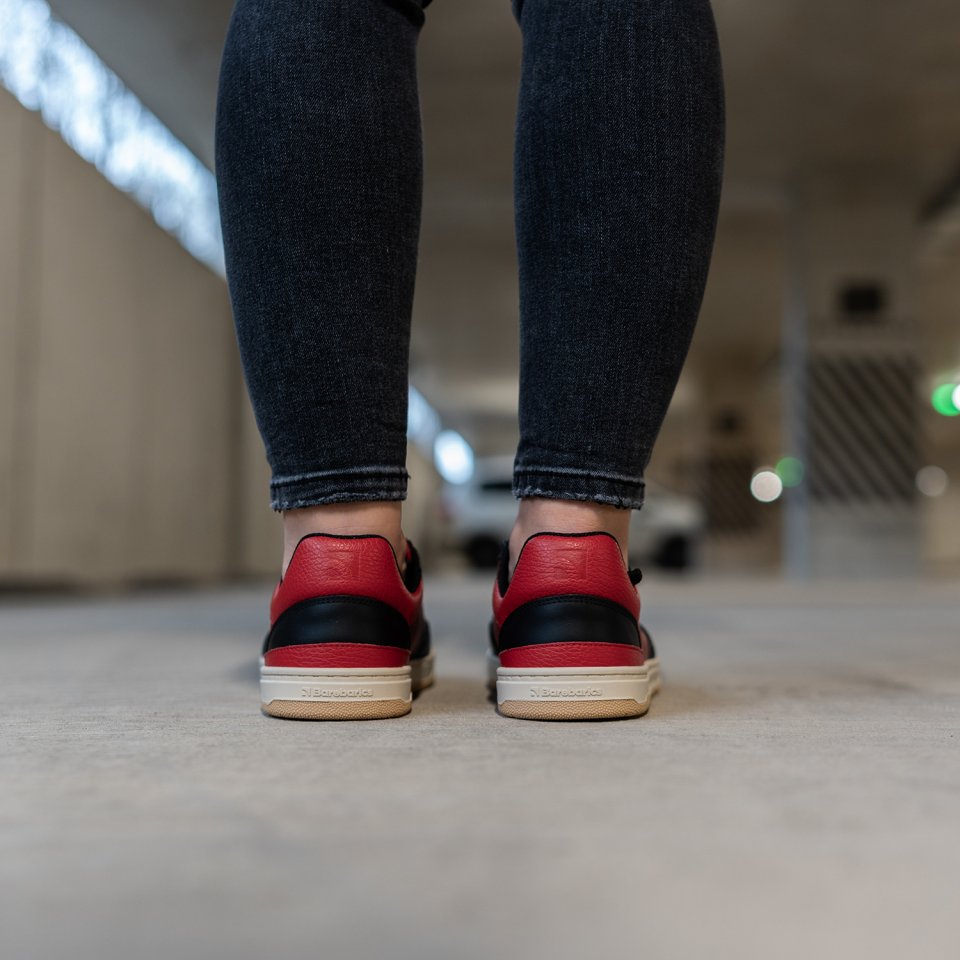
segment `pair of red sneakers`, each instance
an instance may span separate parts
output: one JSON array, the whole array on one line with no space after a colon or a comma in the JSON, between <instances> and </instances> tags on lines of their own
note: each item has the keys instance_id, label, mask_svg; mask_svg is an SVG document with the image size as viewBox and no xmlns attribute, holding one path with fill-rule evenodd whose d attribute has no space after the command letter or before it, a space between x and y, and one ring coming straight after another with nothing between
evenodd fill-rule
<instances>
[{"instance_id":1,"label":"pair of red sneakers","mask_svg":"<svg viewBox=\"0 0 960 960\"><path fill-rule=\"evenodd\" d=\"M413 696L433 682L434 675L429 626L423 615L423 581L418 553L409 542L402 574L389 541L377 535L343 536L316 534L302 538L271 601L271 628L265 640L261 670L262 709L271 716L307 719L368 719L400 716L410 712ZM502 715L527 719L556 720L642 716L660 685L659 667L649 635L638 622L640 603L636 588L640 572L626 569L617 540L608 533L561 534L543 532L530 537L524 544L513 574L509 575L507 543L503 545L493 592L489 685Z\"/></svg>"}]
</instances>

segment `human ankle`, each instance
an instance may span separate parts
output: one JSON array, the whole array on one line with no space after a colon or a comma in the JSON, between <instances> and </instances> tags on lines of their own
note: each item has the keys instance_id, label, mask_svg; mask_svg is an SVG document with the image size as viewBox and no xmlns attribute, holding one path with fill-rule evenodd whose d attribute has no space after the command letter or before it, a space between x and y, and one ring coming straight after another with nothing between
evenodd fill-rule
<instances>
[{"instance_id":1,"label":"human ankle","mask_svg":"<svg viewBox=\"0 0 960 960\"><path fill-rule=\"evenodd\" d=\"M281 575L285 574L297 545L304 536L315 533L343 535L377 534L387 539L390 543L401 571L405 565L406 541L402 531L401 518L401 501L361 501L318 505L282 512L284 543Z\"/></svg>"},{"instance_id":2,"label":"human ankle","mask_svg":"<svg viewBox=\"0 0 960 960\"><path fill-rule=\"evenodd\" d=\"M571 533L583 533L595 531L604 531L614 536L619 544L625 562L627 564L630 510L593 502L540 498L526 498L521 500L517 518L509 538L509 571L511 575L525 541L534 534L542 532Z\"/></svg>"}]
</instances>

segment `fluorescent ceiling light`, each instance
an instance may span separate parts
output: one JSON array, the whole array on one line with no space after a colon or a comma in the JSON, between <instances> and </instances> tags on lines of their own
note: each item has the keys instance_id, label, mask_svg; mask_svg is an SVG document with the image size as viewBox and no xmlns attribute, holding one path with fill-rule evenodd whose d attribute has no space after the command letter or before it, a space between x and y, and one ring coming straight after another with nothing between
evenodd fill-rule
<instances>
[{"instance_id":1,"label":"fluorescent ceiling light","mask_svg":"<svg viewBox=\"0 0 960 960\"><path fill-rule=\"evenodd\" d=\"M53 17L45 0L0 0L0 81L26 108L40 112L47 125L61 134L66 143L120 189L130 194L152 214L158 225L175 236L192 255L223 276L223 254L214 174L154 116L73 30Z\"/></svg>"}]
</instances>

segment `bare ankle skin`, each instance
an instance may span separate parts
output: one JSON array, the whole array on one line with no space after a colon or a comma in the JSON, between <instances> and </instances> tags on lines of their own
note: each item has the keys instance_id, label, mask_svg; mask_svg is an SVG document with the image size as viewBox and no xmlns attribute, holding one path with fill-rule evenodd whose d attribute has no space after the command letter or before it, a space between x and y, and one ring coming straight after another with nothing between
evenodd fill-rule
<instances>
[{"instance_id":1,"label":"bare ankle skin","mask_svg":"<svg viewBox=\"0 0 960 960\"><path fill-rule=\"evenodd\" d=\"M611 534L618 540L625 563L627 563L630 510L592 502L539 498L527 498L521 500L517 518L509 538L509 569L512 573L525 540L534 533L545 532L578 533L601 530Z\"/></svg>"},{"instance_id":2,"label":"bare ankle skin","mask_svg":"<svg viewBox=\"0 0 960 960\"><path fill-rule=\"evenodd\" d=\"M301 538L312 533L324 533L338 535L379 534L389 540L402 572L405 565L406 539L401 529L401 501L364 501L321 505L286 511L282 514L284 545L281 576L285 574L296 547Z\"/></svg>"}]
</instances>

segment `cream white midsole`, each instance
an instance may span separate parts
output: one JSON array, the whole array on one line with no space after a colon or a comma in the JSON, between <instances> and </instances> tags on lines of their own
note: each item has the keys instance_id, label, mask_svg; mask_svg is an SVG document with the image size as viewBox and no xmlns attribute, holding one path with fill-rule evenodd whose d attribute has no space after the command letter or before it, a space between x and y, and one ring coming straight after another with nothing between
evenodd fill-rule
<instances>
[{"instance_id":1,"label":"cream white midsole","mask_svg":"<svg viewBox=\"0 0 960 960\"><path fill-rule=\"evenodd\" d=\"M261 699L264 704L275 700L329 702L383 700L399 700L408 702L412 699L411 666L392 668L332 668L326 669L262 666L260 681Z\"/></svg>"},{"instance_id":2,"label":"cream white midsole","mask_svg":"<svg viewBox=\"0 0 960 960\"><path fill-rule=\"evenodd\" d=\"M529 668L508 668L499 666L497 655L488 653L488 681L491 688L495 685L498 705L508 701L552 701L633 700L642 705L647 704L660 687L660 664L655 658L640 666Z\"/></svg>"}]
</instances>

